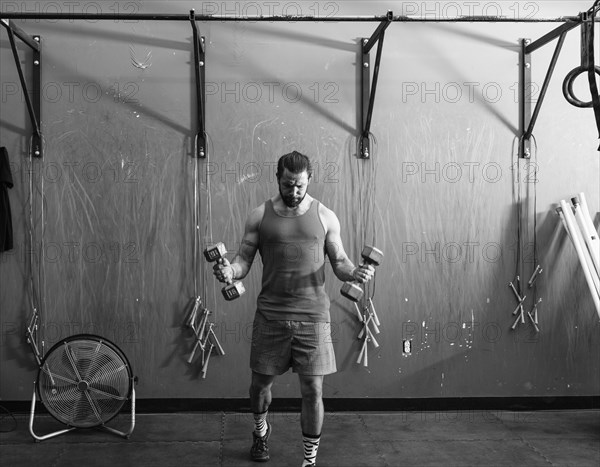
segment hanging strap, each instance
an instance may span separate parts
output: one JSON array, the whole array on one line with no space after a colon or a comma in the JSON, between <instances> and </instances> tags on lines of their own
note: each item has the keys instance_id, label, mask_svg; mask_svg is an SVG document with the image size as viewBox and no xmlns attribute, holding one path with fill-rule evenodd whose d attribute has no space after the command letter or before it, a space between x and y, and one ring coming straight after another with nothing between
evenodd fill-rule
<instances>
[{"instance_id":1,"label":"hanging strap","mask_svg":"<svg viewBox=\"0 0 600 467\"><path fill-rule=\"evenodd\" d=\"M589 13L586 21L582 24L582 28L586 28L588 32L587 34L587 47L588 55L587 72L591 95L592 97L592 104L595 116L596 123L598 131L598 137L600 140L600 98L596 81L595 72L596 74L594 59L594 39L595 17L600 7L600 2L596 1ZM586 45L582 44L582 50ZM600 151L600 144L597 150Z\"/></svg>"}]
</instances>

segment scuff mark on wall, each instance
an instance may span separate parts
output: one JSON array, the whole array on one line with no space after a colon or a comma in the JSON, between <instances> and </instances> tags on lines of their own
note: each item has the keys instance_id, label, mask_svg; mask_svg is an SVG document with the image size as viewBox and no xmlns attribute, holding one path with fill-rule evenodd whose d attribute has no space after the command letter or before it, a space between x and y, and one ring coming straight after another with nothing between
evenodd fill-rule
<instances>
[{"instance_id":1,"label":"scuff mark on wall","mask_svg":"<svg viewBox=\"0 0 600 467\"><path fill-rule=\"evenodd\" d=\"M130 45L129 48L131 63L134 67L144 70L152 65L152 51L150 50L146 52L145 58L141 62L137 57L136 48L132 45Z\"/></svg>"}]
</instances>

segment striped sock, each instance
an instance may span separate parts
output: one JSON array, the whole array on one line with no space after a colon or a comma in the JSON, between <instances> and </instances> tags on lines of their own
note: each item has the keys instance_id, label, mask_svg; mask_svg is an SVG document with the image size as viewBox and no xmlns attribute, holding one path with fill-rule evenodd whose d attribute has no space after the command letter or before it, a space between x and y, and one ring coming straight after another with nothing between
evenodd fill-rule
<instances>
[{"instance_id":1,"label":"striped sock","mask_svg":"<svg viewBox=\"0 0 600 467\"><path fill-rule=\"evenodd\" d=\"M258 436L262 437L266 434L267 430L267 424L266 420L268 411L261 413L255 413L253 414L255 425L254 433Z\"/></svg>"},{"instance_id":2,"label":"striped sock","mask_svg":"<svg viewBox=\"0 0 600 467\"><path fill-rule=\"evenodd\" d=\"M302 467L312 466L316 464L317 451L319 446L320 440L320 435L314 435L303 433L304 461L303 459Z\"/></svg>"}]
</instances>

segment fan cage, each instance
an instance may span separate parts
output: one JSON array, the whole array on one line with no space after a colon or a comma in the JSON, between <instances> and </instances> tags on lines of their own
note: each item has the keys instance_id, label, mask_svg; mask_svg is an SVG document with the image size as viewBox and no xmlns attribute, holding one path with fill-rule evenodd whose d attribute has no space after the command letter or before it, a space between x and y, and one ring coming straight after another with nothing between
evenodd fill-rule
<instances>
[{"instance_id":1,"label":"fan cage","mask_svg":"<svg viewBox=\"0 0 600 467\"><path fill-rule=\"evenodd\" d=\"M105 424L116 416L130 397L133 384L131 367L124 353L113 343L103 337L87 334L81 334L68 337L56 343L48 352L42 361L38 372L37 389L41 401L51 415L59 421L69 426L80 428L89 428Z\"/></svg>"}]
</instances>

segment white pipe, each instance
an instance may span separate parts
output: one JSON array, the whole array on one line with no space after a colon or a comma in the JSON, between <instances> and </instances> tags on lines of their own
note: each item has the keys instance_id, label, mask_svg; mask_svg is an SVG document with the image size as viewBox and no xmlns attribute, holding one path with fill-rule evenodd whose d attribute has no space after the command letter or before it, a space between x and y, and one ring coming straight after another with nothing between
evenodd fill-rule
<instances>
[{"instance_id":1,"label":"white pipe","mask_svg":"<svg viewBox=\"0 0 600 467\"><path fill-rule=\"evenodd\" d=\"M579 225L576 219L571 206L567 205L567 215L569 218L571 223L569 228L572 229L572 237L577 239L583 253L587 267L593 282L597 294L600 295L600 278L597 273L593 262L591 253L588 249L585 239L585 234L580 230Z\"/></svg>"},{"instance_id":2,"label":"white pipe","mask_svg":"<svg viewBox=\"0 0 600 467\"><path fill-rule=\"evenodd\" d=\"M590 232L593 233L595 232L596 238L598 238L598 234L592 220L590 212L585 195L582 191L581 193L577 194L582 208L585 215L586 220Z\"/></svg>"},{"instance_id":3,"label":"white pipe","mask_svg":"<svg viewBox=\"0 0 600 467\"><path fill-rule=\"evenodd\" d=\"M574 197L572 200L575 212L575 217L580 228L591 257L595 269L596 275L600 275L600 241L596 232L595 229L591 230L588 220L589 216L588 212L583 210L583 207L578 197Z\"/></svg>"},{"instance_id":4,"label":"white pipe","mask_svg":"<svg viewBox=\"0 0 600 467\"><path fill-rule=\"evenodd\" d=\"M568 231L570 231L572 240L578 256L587 282L589 287L598 316L600 317L600 295L598 294L587 262L585 253L576 234L578 230L576 228L574 217L571 211L571 209L563 199L560 203L562 210L561 216L563 217Z\"/></svg>"}]
</instances>

